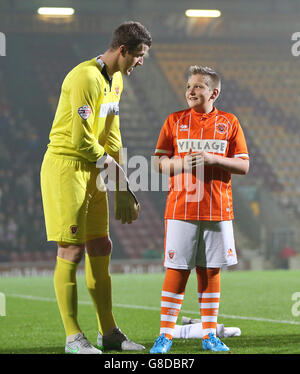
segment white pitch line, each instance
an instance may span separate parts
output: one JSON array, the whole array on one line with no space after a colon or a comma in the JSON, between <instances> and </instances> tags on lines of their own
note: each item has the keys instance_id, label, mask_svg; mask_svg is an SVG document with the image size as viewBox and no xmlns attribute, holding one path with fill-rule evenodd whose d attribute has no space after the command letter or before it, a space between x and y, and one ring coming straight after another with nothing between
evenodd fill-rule
<instances>
[{"instance_id":1,"label":"white pitch line","mask_svg":"<svg viewBox=\"0 0 300 374\"><path fill-rule=\"evenodd\" d=\"M220 317L232 319L248 320L264 322L279 323L283 324L300 325L300 322L287 320L278 320L265 318L241 316L222 314L217 315ZM51 298L28 295L17 294L6 294L6 296L11 297L20 298L30 300L42 301L51 302L57 302L55 298ZM131 309L140 309L145 310L160 311L159 307L144 306L127 304L113 304L114 307L126 308ZM88 305L93 305L92 301L85 301L79 300L77 304ZM198 312L186 310L181 310L182 313L190 314L199 315L199 310Z\"/></svg>"}]
</instances>

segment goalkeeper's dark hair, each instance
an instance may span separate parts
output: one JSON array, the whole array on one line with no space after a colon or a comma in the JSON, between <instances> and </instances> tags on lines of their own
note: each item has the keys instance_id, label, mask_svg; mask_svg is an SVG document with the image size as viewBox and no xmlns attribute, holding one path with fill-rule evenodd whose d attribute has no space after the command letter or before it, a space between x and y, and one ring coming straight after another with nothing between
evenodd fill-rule
<instances>
[{"instance_id":1,"label":"goalkeeper's dark hair","mask_svg":"<svg viewBox=\"0 0 300 374\"><path fill-rule=\"evenodd\" d=\"M152 38L150 32L139 22L130 21L122 24L114 31L112 40L110 44L110 50L116 50L119 46L124 45L129 53L133 53L140 44L146 44L150 49L152 42Z\"/></svg>"}]
</instances>

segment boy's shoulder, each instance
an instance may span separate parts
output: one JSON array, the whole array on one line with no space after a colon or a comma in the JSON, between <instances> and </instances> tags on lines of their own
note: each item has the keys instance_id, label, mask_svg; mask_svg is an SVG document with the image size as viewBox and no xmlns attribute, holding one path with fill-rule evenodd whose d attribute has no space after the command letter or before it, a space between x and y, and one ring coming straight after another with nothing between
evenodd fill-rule
<instances>
[{"instance_id":1,"label":"boy's shoulder","mask_svg":"<svg viewBox=\"0 0 300 374\"><path fill-rule=\"evenodd\" d=\"M167 119L172 121L175 122L179 120L184 118L185 117L190 115L190 111L192 111L188 108L189 109L185 109L177 111L176 111L168 115Z\"/></svg>"},{"instance_id":2,"label":"boy's shoulder","mask_svg":"<svg viewBox=\"0 0 300 374\"><path fill-rule=\"evenodd\" d=\"M238 119L236 115L230 112L226 112L218 109L217 115L226 118L229 122L233 124L233 122L238 122Z\"/></svg>"}]
</instances>

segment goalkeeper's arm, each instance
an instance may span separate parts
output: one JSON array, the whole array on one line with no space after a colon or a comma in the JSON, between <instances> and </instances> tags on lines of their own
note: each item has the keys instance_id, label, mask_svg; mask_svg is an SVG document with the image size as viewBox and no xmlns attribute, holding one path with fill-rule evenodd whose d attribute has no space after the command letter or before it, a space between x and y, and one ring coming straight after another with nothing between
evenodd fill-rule
<instances>
[{"instance_id":1,"label":"goalkeeper's arm","mask_svg":"<svg viewBox=\"0 0 300 374\"><path fill-rule=\"evenodd\" d=\"M130 188L128 179L122 167L115 161L113 157L105 153L97 162L97 167L101 167L108 168L108 178L112 179L116 182L115 201L115 218L123 223L131 223L138 218L139 211L140 205L135 195Z\"/></svg>"}]
</instances>

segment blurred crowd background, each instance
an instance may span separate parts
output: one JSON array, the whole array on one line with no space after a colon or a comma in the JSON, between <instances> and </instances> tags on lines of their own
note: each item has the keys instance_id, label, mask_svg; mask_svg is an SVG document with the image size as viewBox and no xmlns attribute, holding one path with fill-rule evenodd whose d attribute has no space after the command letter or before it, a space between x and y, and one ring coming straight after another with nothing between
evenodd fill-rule
<instances>
[{"instance_id":1,"label":"blurred crowd background","mask_svg":"<svg viewBox=\"0 0 300 374\"><path fill-rule=\"evenodd\" d=\"M292 54L292 35L299 31L300 2L295 0L281 1L236 0L202 1L159 0L70 1L42 1L0 0L0 31L6 36L6 55L0 58L0 263L51 261L56 257L56 243L47 243L40 192L39 174L64 75L78 63L96 56L107 49L113 29L123 22L129 20L141 21L153 35L153 45L143 67L124 79L124 89L121 100L120 115L124 146L128 149L128 157L141 154L150 161L161 126L169 113L186 107L184 96L186 72L190 65L210 66L220 72L222 79L222 93L215 105L220 109L235 113L239 119L246 135L251 161L250 173L245 177L233 176L236 242L241 268L299 268L300 239L299 234L300 210L300 105L300 58ZM132 225L126 227L113 219L113 204L111 199L111 234L114 245L113 259L154 259L163 257L164 222L163 217L166 193L157 191L137 191L142 207L140 219ZM72 17L44 17L37 14L38 6L71 6L76 10ZM222 14L219 18L189 18L184 14L187 8L200 8L207 9L219 9Z\"/></svg>"}]
</instances>

